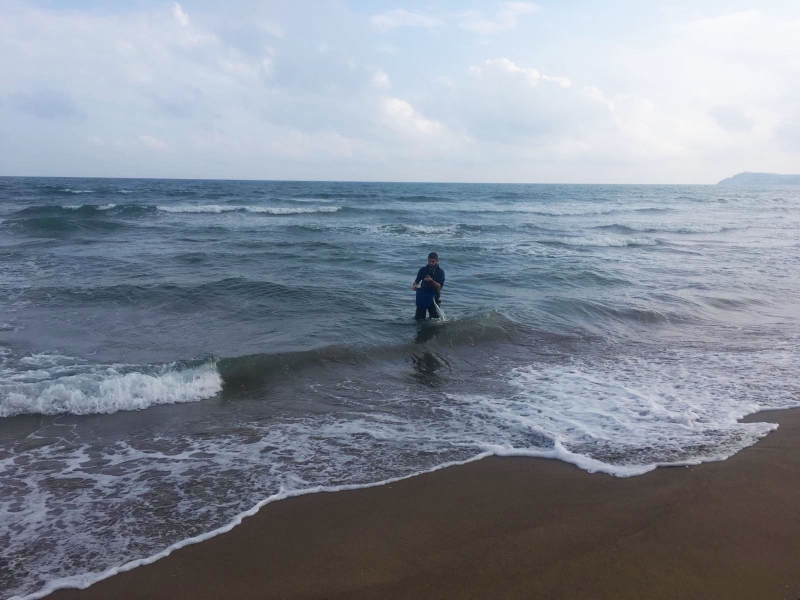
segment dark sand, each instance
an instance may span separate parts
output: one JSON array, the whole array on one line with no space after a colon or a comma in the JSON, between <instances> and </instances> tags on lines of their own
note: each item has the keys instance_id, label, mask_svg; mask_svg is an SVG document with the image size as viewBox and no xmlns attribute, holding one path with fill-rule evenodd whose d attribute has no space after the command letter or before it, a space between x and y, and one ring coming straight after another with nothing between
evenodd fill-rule
<instances>
[{"instance_id":1,"label":"dark sand","mask_svg":"<svg viewBox=\"0 0 800 600\"><path fill-rule=\"evenodd\" d=\"M227 534L182 549L157 562L104 580L84 591L63 590L49 599L96 599L381 598L704 599L800 599L800 410L756 414L747 420L780 422L780 429L727 461L688 468L662 468L643 476L624 479L588 473L558 461L522 458L492 458L435 472L377 488L311 495L275 502Z\"/></svg>"}]
</instances>

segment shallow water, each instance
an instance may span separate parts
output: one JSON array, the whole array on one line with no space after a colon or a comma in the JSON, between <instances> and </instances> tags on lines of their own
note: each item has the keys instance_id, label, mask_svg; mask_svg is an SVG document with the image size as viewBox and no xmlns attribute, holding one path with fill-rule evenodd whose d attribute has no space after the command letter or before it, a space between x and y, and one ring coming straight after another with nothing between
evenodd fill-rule
<instances>
[{"instance_id":1,"label":"shallow water","mask_svg":"<svg viewBox=\"0 0 800 600\"><path fill-rule=\"evenodd\" d=\"M466 185L0 178L0 597L30 594L63 577L77 581L225 525L266 497L309 489L374 483L489 453L546 456L620 476L638 475L658 466L724 459L772 430L768 423L738 424L737 418L760 409L800 405L797 298L800 239L800 191L797 187ZM438 251L448 279L441 297L450 322L414 324L411 282L430 250Z\"/></svg>"}]
</instances>

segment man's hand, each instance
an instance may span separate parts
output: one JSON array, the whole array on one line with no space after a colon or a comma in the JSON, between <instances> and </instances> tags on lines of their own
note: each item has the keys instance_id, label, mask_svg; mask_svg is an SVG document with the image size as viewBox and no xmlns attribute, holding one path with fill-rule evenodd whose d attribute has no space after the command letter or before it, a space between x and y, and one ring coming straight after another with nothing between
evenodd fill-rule
<instances>
[{"instance_id":1,"label":"man's hand","mask_svg":"<svg viewBox=\"0 0 800 600\"><path fill-rule=\"evenodd\" d=\"M417 290L418 286L419 285L415 282L412 286L412 290L415 291Z\"/></svg>"},{"instance_id":2,"label":"man's hand","mask_svg":"<svg viewBox=\"0 0 800 600\"><path fill-rule=\"evenodd\" d=\"M433 285L434 289L438 292L441 288L441 284L440 284L434 280L433 280L431 276L425 276L424 281L429 283Z\"/></svg>"}]
</instances>

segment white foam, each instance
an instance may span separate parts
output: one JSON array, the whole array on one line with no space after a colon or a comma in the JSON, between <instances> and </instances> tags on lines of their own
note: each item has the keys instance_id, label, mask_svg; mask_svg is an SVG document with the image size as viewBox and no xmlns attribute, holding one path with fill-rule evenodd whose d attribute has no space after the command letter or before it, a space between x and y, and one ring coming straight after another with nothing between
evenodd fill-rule
<instances>
[{"instance_id":1,"label":"white foam","mask_svg":"<svg viewBox=\"0 0 800 600\"><path fill-rule=\"evenodd\" d=\"M76 194L89 193L94 193L94 190L74 190L68 188L63 190L63 192L68 193Z\"/></svg>"},{"instance_id":2,"label":"white foam","mask_svg":"<svg viewBox=\"0 0 800 600\"><path fill-rule=\"evenodd\" d=\"M201 214L205 213L214 214L232 212L243 212L279 215L305 214L318 213L333 213L340 210L342 206L304 207L280 207L220 205L188 205L170 206L158 205L158 210L169 213L186 213Z\"/></svg>"},{"instance_id":3,"label":"white foam","mask_svg":"<svg viewBox=\"0 0 800 600\"><path fill-rule=\"evenodd\" d=\"M310 414L302 418L273 418L267 423L236 419L233 431L224 426L201 432L150 432L135 445L135 439L73 448L68 443L26 447L19 456L0 457L0 472L23 481L24 496L0 498L0 535L8 532L10 543L3 556L25 556L44 538L61 540L57 547L21 566L34 569L41 581L29 583L23 594L45 585L25 598L38 598L60 587L79 587L162 558L174 550L226 532L269 502L296 495L374 486L491 455L540 457L572 463L585 470L630 477L656 468L720 460L753 443L776 426L766 423L737 424L737 418L760 409L797 405L792 381L786 377L796 366L796 347L788 344L764 355L681 351L647 358L622 355L572 361L566 364L536 363L512 369L487 393L426 394L409 397L386 395L377 381L370 384L381 402L361 412L353 405L341 414ZM338 385L308 385L309 402L317 398L332 405L347 403L352 389L363 390L364 382L347 380ZM104 553L79 567L87 572L70 574L70 557L87 554L101 546ZM31 361L39 369L61 361L42 356ZM154 501L163 502L160 515L147 512ZM51 514L67 500L73 508ZM53 482L81 482L68 489ZM24 469L25 464L41 465L41 469ZM63 529L51 527L57 519Z\"/></svg>"},{"instance_id":4,"label":"white foam","mask_svg":"<svg viewBox=\"0 0 800 600\"><path fill-rule=\"evenodd\" d=\"M415 234L452 234L458 232L461 226L457 225L418 225L404 224L399 227L405 232Z\"/></svg>"},{"instance_id":5,"label":"white foam","mask_svg":"<svg viewBox=\"0 0 800 600\"><path fill-rule=\"evenodd\" d=\"M0 418L23 414L70 414L79 415L109 413L131 410L141 410L157 404L170 404L196 401L214 396L222 390L222 380L214 364L207 364L200 367L175 371L167 368L158 373L120 372L119 367L96 368L82 374L51 377L51 371L39 368L25 373L25 381L16 381L9 376L0 381Z\"/></svg>"},{"instance_id":6,"label":"white foam","mask_svg":"<svg viewBox=\"0 0 800 600\"><path fill-rule=\"evenodd\" d=\"M646 246L656 245L657 243L654 239L646 237L620 237L609 235L593 235L589 236L563 237L553 241L571 246L604 247Z\"/></svg>"},{"instance_id":7,"label":"white foam","mask_svg":"<svg viewBox=\"0 0 800 600\"><path fill-rule=\"evenodd\" d=\"M469 396L453 398L486 422L499 424L499 429L506 432L504 443L488 442L481 448L499 455L543 456L541 448L531 447L527 437L553 439L552 457L572 463L590 472L601 472L623 477L641 474L661 466L685 465L724 459L755 442L778 426L766 423L738 423L742 417L767 408L796 406L795 391L785 377L754 376L753 372L781 374L791 368L792 352L779 352L766 357L706 354L702 358L705 368L693 367L674 353L648 360L631 356L573 362L565 365L536 364L513 369L508 380L515 392L510 396Z\"/></svg>"},{"instance_id":8,"label":"white foam","mask_svg":"<svg viewBox=\"0 0 800 600\"><path fill-rule=\"evenodd\" d=\"M277 215L303 214L318 213L332 213L337 212L343 207L339 206L328 206L308 208L296 207L246 207L247 212L260 213L265 213Z\"/></svg>"},{"instance_id":9,"label":"white foam","mask_svg":"<svg viewBox=\"0 0 800 600\"><path fill-rule=\"evenodd\" d=\"M486 452L464 461L456 461L440 464L433 468L409 475L387 479L374 483L331 486L317 486L301 490L283 490L266 498L247 510L238 514L226 525L203 534L182 540L153 555L126 563L100 572L94 572L51 580L42 589L24 596L13 596L8 600L37 600L61 589L85 589L97 582L138 567L148 565L168 556L176 550L199 543L228 532L242 523L245 518L253 516L263 507L273 502L289 498L320 493L331 493L378 487L402 481L422 474L434 472L449 467L466 464L483 459L491 454Z\"/></svg>"},{"instance_id":10,"label":"white foam","mask_svg":"<svg viewBox=\"0 0 800 600\"><path fill-rule=\"evenodd\" d=\"M337 202L339 199L329 198L286 198L284 199L292 202L311 203L328 203Z\"/></svg>"},{"instance_id":11,"label":"white foam","mask_svg":"<svg viewBox=\"0 0 800 600\"><path fill-rule=\"evenodd\" d=\"M110 203L111 204L101 205L86 204L80 205L63 205L62 208L68 210L78 210L83 208L90 207L99 210L109 210L116 207L116 204Z\"/></svg>"},{"instance_id":12,"label":"white foam","mask_svg":"<svg viewBox=\"0 0 800 600\"><path fill-rule=\"evenodd\" d=\"M552 217L579 216L594 216L621 213L656 211L656 212L669 211L670 209L645 205L626 206L622 205L605 205L601 207L596 205L568 204L553 205L545 204L533 204L529 205L519 204L508 206L489 206L482 204L470 209L460 207L458 212L492 213L521 213Z\"/></svg>"},{"instance_id":13,"label":"white foam","mask_svg":"<svg viewBox=\"0 0 800 600\"><path fill-rule=\"evenodd\" d=\"M482 213L514 213L531 214L545 216L588 216L610 214L617 212L627 212L617 208L599 208L592 206L572 206L566 205L558 206L536 205L517 205L505 207L501 206L490 206L482 205L471 209L460 209L459 212Z\"/></svg>"},{"instance_id":14,"label":"white foam","mask_svg":"<svg viewBox=\"0 0 800 600\"><path fill-rule=\"evenodd\" d=\"M718 233L729 230L732 228L716 224L692 224L670 223L626 223L622 226L635 231L652 232L685 233L689 234L694 233Z\"/></svg>"},{"instance_id":15,"label":"white foam","mask_svg":"<svg viewBox=\"0 0 800 600\"><path fill-rule=\"evenodd\" d=\"M171 213L217 213L241 211L244 208L239 206L215 205L207 205L197 206L191 205L165 206L159 205L157 209L164 212Z\"/></svg>"}]
</instances>

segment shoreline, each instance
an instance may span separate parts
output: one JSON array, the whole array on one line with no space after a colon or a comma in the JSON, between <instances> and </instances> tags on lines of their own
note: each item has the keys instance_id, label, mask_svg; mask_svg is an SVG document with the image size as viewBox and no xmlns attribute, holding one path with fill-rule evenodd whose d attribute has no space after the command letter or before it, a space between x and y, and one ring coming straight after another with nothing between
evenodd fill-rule
<instances>
[{"instance_id":1,"label":"shoreline","mask_svg":"<svg viewBox=\"0 0 800 600\"><path fill-rule=\"evenodd\" d=\"M180 543L164 557L144 559L83 589L60 589L47 594L47 598L316 598L425 597L670 598L700 595L706 598L800 598L800 440L800 408L753 413L741 421L763 422L765 413L782 427L726 460L685 467L661 468L629 479L587 472L560 460L525 457L484 457L395 480L332 492L324 490L264 501L224 528ZM760 531L747 533L755 556L744 558L740 541L725 525L757 519ZM650 543L644 553L636 549L647 533L685 537L684 545ZM670 524L667 515L688 510L694 527ZM715 565L703 578L686 558ZM754 494L754 482L765 495L782 499L776 504ZM701 491L721 500L721 506L709 506ZM709 522L719 520L722 506L730 518L709 529ZM669 584L656 575L665 569L675 577ZM753 573L752 562L760 563L768 573ZM777 529L768 516L785 516ZM627 560L603 558L610 550ZM697 528L705 523L706 534L698 539ZM713 551L700 550L696 543L714 546ZM738 542L723 549L723 540ZM743 478L749 486L734 485ZM775 595L768 590L773 579ZM795 477L780 474L788 469Z\"/></svg>"}]
</instances>

